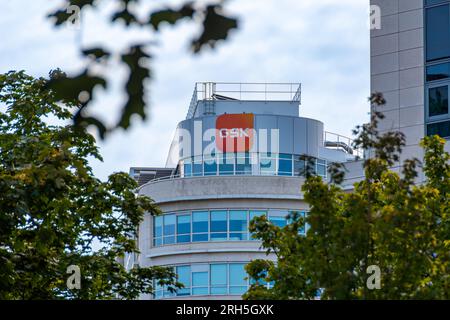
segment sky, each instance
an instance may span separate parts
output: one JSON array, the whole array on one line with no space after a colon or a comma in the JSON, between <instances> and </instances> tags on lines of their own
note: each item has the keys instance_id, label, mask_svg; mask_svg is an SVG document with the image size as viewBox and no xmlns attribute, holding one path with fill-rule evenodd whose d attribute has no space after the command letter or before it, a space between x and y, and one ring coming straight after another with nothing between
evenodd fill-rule
<instances>
[{"instance_id":1,"label":"sky","mask_svg":"<svg viewBox=\"0 0 450 320\"><path fill-rule=\"evenodd\" d=\"M98 142L104 161L91 160L94 172L100 179L106 179L109 174L120 171L128 172L131 166L164 166L177 123L185 119L195 82L209 81L222 82L302 82L302 103L299 115L320 120L326 125L324 130L349 136L355 126L368 121L369 106L366 99L370 94L369 34L368 20L369 0L229 0L226 8L227 14L238 16L240 21L239 29L231 34L228 41L220 43L214 50L206 50L197 56L189 52L189 41L200 32L195 24L183 22L175 27L164 26L159 34L136 28L127 29L122 25L110 25L107 15L115 9L112 1L103 1L99 10L89 10L82 15L79 28L70 27L54 28L46 15L61 6L62 0L2 0L0 4L0 74L12 70L23 70L36 77L47 75L50 70L60 68L70 74L80 73L85 62L79 55L80 48L102 45L114 52L119 52L128 44L143 41L150 41L152 79L147 85L148 119L144 122L134 117L130 130L118 130ZM106 71L111 84L106 91L98 90L94 92L95 103L90 107L92 113L111 125L116 121L125 98L122 86L128 74L125 70L113 62ZM144 15L150 8L162 8L168 4L176 4L181 1L140 1L145 4L139 10Z\"/></svg>"}]
</instances>

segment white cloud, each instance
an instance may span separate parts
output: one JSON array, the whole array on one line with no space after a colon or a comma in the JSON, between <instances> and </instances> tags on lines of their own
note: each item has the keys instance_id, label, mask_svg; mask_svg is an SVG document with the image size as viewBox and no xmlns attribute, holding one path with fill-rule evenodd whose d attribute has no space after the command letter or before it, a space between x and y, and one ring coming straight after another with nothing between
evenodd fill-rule
<instances>
[{"instance_id":1,"label":"white cloud","mask_svg":"<svg viewBox=\"0 0 450 320\"><path fill-rule=\"evenodd\" d=\"M153 48L154 58L152 62L154 78L149 87L151 107L148 122L135 121L131 130L117 132L100 144L105 163L92 162L96 175L102 178L115 171L122 170L127 171L130 166L163 166L176 125L185 117L195 81L280 82L303 82L303 101L300 115L318 119L324 122L326 130L349 135L352 127L368 120L366 98L369 94L369 31L367 26L368 2L359 0L268 0L264 1L244 0L230 1L228 8L229 13L240 15L242 27L225 43L220 44L215 51L208 50L195 57L188 52L189 41L199 30L186 22L175 28L165 27L161 35L150 38L159 44ZM81 64L78 58L79 33L64 28L56 32L44 16L57 4L44 0L16 0L1 3L0 10L9 14L0 17L0 29L9 31L4 33L0 47L0 73L12 69L24 69L34 75L46 75L49 70L59 66L65 69L77 70ZM128 33L120 26L113 27L107 22L90 14L84 18L82 33L82 45L106 41L109 48L119 49L126 42L148 39L150 32L134 30ZM126 74L124 70L114 69L108 75L114 82L107 95L101 93L95 111L110 122L114 120L124 98L120 86Z\"/></svg>"}]
</instances>

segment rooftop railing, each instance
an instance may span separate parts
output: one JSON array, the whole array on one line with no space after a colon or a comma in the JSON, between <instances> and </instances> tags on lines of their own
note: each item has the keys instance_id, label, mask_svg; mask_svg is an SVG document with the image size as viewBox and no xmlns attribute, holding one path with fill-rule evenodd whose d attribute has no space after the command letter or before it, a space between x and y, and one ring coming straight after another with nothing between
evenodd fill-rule
<instances>
[{"instance_id":1,"label":"rooftop railing","mask_svg":"<svg viewBox=\"0 0 450 320\"><path fill-rule=\"evenodd\" d=\"M187 119L192 118L195 114L198 103L198 101L211 101L215 100L226 101L288 101L300 104L301 102L301 83L246 83L224 82L197 82L195 85L188 112Z\"/></svg>"},{"instance_id":2,"label":"rooftop railing","mask_svg":"<svg viewBox=\"0 0 450 320\"><path fill-rule=\"evenodd\" d=\"M342 150L348 154L359 158L363 158L364 152L361 148L353 148L353 141L351 138L338 134L330 132L324 131L324 145L326 148Z\"/></svg>"}]
</instances>

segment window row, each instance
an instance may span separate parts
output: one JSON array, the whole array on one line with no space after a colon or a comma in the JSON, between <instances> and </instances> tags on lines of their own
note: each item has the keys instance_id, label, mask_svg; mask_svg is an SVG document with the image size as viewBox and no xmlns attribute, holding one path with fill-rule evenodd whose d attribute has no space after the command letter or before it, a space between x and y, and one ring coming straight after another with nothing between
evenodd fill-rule
<instances>
[{"instance_id":1,"label":"window row","mask_svg":"<svg viewBox=\"0 0 450 320\"><path fill-rule=\"evenodd\" d=\"M245 270L245 263L219 263L215 264L204 264L182 265L174 267L178 277L178 281L185 286L175 292L168 291L166 287L159 285L155 280L155 298L157 299L181 296L210 295L242 295L248 290L249 284L248 276Z\"/></svg>"},{"instance_id":2,"label":"window row","mask_svg":"<svg viewBox=\"0 0 450 320\"><path fill-rule=\"evenodd\" d=\"M301 156L288 154L244 153L223 153L214 155L193 157L182 160L180 164L182 177L225 175L267 175L290 176L301 176L306 174L307 170L314 174L324 177L327 175L327 164L326 160L309 158L311 159L306 159Z\"/></svg>"},{"instance_id":3,"label":"window row","mask_svg":"<svg viewBox=\"0 0 450 320\"><path fill-rule=\"evenodd\" d=\"M425 0L425 6L427 7L425 11L426 37L426 80L427 84L426 89L426 130L426 135L438 135L445 138L450 138L450 119L449 96L450 74L450 4L448 0Z\"/></svg>"},{"instance_id":4,"label":"window row","mask_svg":"<svg viewBox=\"0 0 450 320\"><path fill-rule=\"evenodd\" d=\"M281 210L205 210L203 211L197 211L167 214L154 217L153 224L153 246L160 246L181 243L217 241L243 241L254 240L248 230L250 222L253 218L264 215L268 216L268 220L276 226L283 227L289 223L289 214L295 211ZM305 234L307 228L302 228L298 233ZM301 211L296 211L304 217L306 213Z\"/></svg>"}]
</instances>

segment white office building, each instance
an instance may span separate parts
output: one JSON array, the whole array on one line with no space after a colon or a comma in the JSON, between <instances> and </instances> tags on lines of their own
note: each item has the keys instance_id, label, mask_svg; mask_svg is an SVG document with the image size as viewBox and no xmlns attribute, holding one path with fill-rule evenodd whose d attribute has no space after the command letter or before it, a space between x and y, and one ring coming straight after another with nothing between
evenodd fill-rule
<instances>
[{"instance_id":1,"label":"white office building","mask_svg":"<svg viewBox=\"0 0 450 320\"><path fill-rule=\"evenodd\" d=\"M362 177L361 162L355 161L361 154L351 148L351 139L326 132L321 121L299 117L301 92L301 84L249 84L227 83L196 83L186 119L179 123L177 132L172 143L167 168L131 168L131 174L140 184L139 193L153 198L165 214L155 217L147 214L139 229L139 257L127 257L126 262L129 268L134 263L144 266L173 266L185 287L173 295L162 287L157 287L155 299L239 299L248 287L244 266L254 258L267 258L259 242L251 238L248 229L249 221L255 216L266 215L270 221L282 227L287 223L286 216L293 210L307 215L308 206L303 200L301 188L307 166L315 174L327 179L327 163L332 162L347 162L350 169L347 185Z\"/></svg>"}]
</instances>

